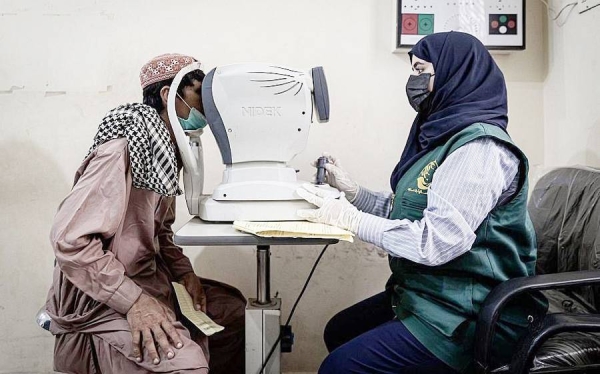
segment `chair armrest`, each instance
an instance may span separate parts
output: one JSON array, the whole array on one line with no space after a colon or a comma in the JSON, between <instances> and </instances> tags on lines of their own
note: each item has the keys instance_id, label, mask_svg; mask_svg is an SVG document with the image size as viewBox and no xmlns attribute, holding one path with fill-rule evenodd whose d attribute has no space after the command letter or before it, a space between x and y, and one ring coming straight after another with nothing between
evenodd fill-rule
<instances>
[{"instance_id":1,"label":"chair armrest","mask_svg":"<svg viewBox=\"0 0 600 374\"><path fill-rule=\"evenodd\" d=\"M555 335L565 332L600 332L600 315L596 314L570 314L556 313L547 315L539 325L532 331L528 333L520 343L519 348L513 357L510 367L510 373L527 373L532 364L533 356L546 340Z\"/></svg>"},{"instance_id":2,"label":"chair armrest","mask_svg":"<svg viewBox=\"0 0 600 374\"><path fill-rule=\"evenodd\" d=\"M490 369L489 364L490 351L494 334L494 329L502 307L512 298L522 293L529 291L571 287L594 284L600 284L600 270L585 271L567 272L526 277L515 278L504 282L494 288L485 299L479 314L476 328L474 358L476 371L479 373L488 373Z\"/></svg>"}]
</instances>

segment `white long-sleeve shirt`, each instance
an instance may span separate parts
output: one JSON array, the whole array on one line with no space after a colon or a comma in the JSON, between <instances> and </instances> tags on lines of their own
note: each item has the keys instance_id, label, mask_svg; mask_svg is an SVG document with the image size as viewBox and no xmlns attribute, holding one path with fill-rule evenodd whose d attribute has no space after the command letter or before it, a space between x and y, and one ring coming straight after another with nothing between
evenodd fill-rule
<instances>
[{"instance_id":1,"label":"white long-sleeve shirt","mask_svg":"<svg viewBox=\"0 0 600 374\"><path fill-rule=\"evenodd\" d=\"M468 143L450 154L435 172L428 193L427 205L422 219L417 221L388 219L392 207L393 194L389 192L376 193L361 187L353 203L362 212L358 235L361 240L372 243L383 249L392 256L405 258L416 263L432 266L441 265L465 253L470 250L476 238L475 231L495 206L504 203L513 196L518 184L519 159L505 146L490 138L481 138Z\"/></svg>"}]
</instances>

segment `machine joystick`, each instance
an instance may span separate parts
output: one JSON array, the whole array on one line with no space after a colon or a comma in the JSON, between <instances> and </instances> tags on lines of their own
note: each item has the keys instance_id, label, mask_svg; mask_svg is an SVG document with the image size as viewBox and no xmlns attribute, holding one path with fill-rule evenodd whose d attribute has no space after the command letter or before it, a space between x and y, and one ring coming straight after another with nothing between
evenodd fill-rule
<instances>
[{"instance_id":1,"label":"machine joystick","mask_svg":"<svg viewBox=\"0 0 600 374\"><path fill-rule=\"evenodd\" d=\"M323 156L318 158L316 166L317 170L316 179L315 184L320 185L326 184L325 183L325 165L327 162L327 158Z\"/></svg>"}]
</instances>

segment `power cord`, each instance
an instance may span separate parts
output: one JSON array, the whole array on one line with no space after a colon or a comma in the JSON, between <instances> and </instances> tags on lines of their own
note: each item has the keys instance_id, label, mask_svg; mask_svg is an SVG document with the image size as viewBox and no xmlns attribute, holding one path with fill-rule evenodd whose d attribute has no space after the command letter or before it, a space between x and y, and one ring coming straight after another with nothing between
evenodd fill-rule
<instances>
[{"instance_id":1,"label":"power cord","mask_svg":"<svg viewBox=\"0 0 600 374\"><path fill-rule=\"evenodd\" d=\"M560 26L563 26L567 21L570 15L575 8L578 4L577 2L573 2L564 6L552 20L557 21L558 19L564 11L568 8L570 8L568 13L567 14L567 15L562 23L558 22L556 23Z\"/></svg>"},{"instance_id":2,"label":"power cord","mask_svg":"<svg viewBox=\"0 0 600 374\"><path fill-rule=\"evenodd\" d=\"M540 0L547 8L552 14L551 19L552 21L556 21L558 22L556 22L559 27L561 27L566 24L572 12L578 4L578 2L573 2L569 3L562 7L558 13L551 7L547 1L548 0ZM557 21L559 19L564 11L566 10L569 9L569 11L566 16L562 22Z\"/></svg>"},{"instance_id":3,"label":"power cord","mask_svg":"<svg viewBox=\"0 0 600 374\"><path fill-rule=\"evenodd\" d=\"M580 11L579 13L581 14L593 9L599 6L600 6L600 3L587 7L586 8L586 9Z\"/></svg>"},{"instance_id":4,"label":"power cord","mask_svg":"<svg viewBox=\"0 0 600 374\"><path fill-rule=\"evenodd\" d=\"M303 287L292 308L285 324L284 329L288 327L298 304L304 293L308 285L319 262L330 244L327 244L322 250L316 260L309 274ZM264 374L264 370L275 350L280 342L282 337L282 333L283 329L281 329L278 337L263 363L262 368L261 366L260 374Z\"/></svg>"}]
</instances>

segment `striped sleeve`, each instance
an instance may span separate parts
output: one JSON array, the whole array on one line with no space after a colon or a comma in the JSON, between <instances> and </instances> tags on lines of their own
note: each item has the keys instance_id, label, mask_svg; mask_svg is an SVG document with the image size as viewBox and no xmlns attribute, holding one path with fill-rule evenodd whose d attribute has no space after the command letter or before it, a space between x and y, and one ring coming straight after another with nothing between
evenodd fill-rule
<instances>
[{"instance_id":1,"label":"striped sleeve","mask_svg":"<svg viewBox=\"0 0 600 374\"><path fill-rule=\"evenodd\" d=\"M393 196L390 192L374 192L360 186L356 198L351 202L355 207L361 211L367 213L380 217L388 217L390 213Z\"/></svg>"},{"instance_id":2,"label":"striped sleeve","mask_svg":"<svg viewBox=\"0 0 600 374\"><path fill-rule=\"evenodd\" d=\"M385 219L368 213L362 213L358 233L361 240L375 244L393 256L405 258L416 263L432 266L441 265L469 251L476 238L475 231L513 184L518 172L519 160L510 150L500 143L490 138L482 138L466 144L449 155L436 171L429 189L427 206L422 219L418 221Z\"/></svg>"}]
</instances>

